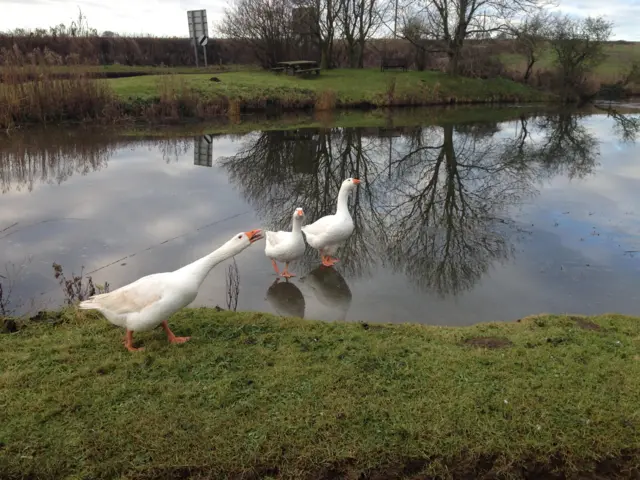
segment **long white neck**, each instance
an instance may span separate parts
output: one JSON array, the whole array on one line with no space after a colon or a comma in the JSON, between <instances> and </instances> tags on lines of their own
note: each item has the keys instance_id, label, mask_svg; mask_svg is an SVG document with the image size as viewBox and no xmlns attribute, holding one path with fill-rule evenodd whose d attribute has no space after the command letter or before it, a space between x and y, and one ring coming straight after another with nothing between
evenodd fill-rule
<instances>
[{"instance_id":1,"label":"long white neck","mask_svg":"<svg viewBox=\"0 0 640 480\"><path fill-rule=\"evenodd\" d=\"M293 217L292 224L292 232L295 233L300 233L301 231L302 221L302 217L300 216L296 215Z\"/></svg>"},{"instance_id":2,"label":"long white neck","mask_svg":"<svg viewBox=\"0 0 640 480\"><path fill-rule=\"evenodd\" d=\"M205 279L213 267L238 253L238 249L234 245L230 245L229 241L208 255L207 255L175 271L185 276L194 279L199 287Z\"/></svg>"},{"instance_id":3,"label":"long white neck","mask_svg":"<svg viewBox=\"0 0 640 480\"><path fill-rule=\"evenodd\" d=\"M350 189L346 185L342 185L338 195L337 205L337 209L336 214L339 215L349 215L348 206L348 200Z\"/></svg>"}]
</instances>

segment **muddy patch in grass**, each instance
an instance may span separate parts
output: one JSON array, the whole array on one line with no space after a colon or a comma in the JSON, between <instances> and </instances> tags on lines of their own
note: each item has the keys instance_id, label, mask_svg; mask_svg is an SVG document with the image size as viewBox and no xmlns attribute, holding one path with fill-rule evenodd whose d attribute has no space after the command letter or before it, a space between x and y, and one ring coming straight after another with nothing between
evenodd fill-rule
<instances>
[{"instance_id":1,"label":"muddy patch in grass","mask_svg":"<svg viewBox=\"0 0 640 480\"><path fill-rule=\"evenodd\" d=\"M197 467L180 467L158 468L147 471L129 472L131 478L136 480L165 479L209 479L222 477L237 480L257 480L262 478L285 479L297 478L315 480L359 479L366 480L390 480L400 478L411 480L422 480L441 477L426 476L423 472L432 462L446 467L452 478L524 478L535 480L565 479L571 474L570 478L580 478L585 480L620 479L638 478L640 473L634 451L624 451L617 457L606 457L598 461L587 460L577 464L559 455L551 455L546 463L526 458L513 462L509 462L510 468L505 472L504 459L501 455L482 455L472 460L463 456L453 461L446 461L441 458L417 458L401 460L392 464L383 464L373 467L362 469L356 459L343 460L299 472L294 476L285 468L260 466L240 471L221 472Z\"/></svg>"},{"instance_id":2,"label":"muddy patch in grass","mask_svg":"<svg viewBox=\"0 0 640 480\"><path fill-rule=\"evenodd\" d=\"M10 318L0 318L0 333L13 333L17 332L20 328L20 326L14 319Z\"/></svg>"},{"instance_id":3,"label":"muddy patch in grass","mask_svg":"<svg viewBox=\"0 0 640 480\"><path fill-rule=\"evenodd\" d=\"M584 318L582 318L573 316L568 318L572 319L578 327L586 330L590 330L597 331L601 330L601 327L595 323Z\"/></svg>"},{"instance_id":4,"label":"muddy patch in grass","mask_svg":"<svg viewBox=\"0 0 640 480\"><path fill-rule=\"evenodd\" d=\"M503 348L511 346L512 342L508 339L503 337L473 337L465 339L462 343L465 345L481 348L487 348L492 349Z\"/></svg>"}]
</instances>

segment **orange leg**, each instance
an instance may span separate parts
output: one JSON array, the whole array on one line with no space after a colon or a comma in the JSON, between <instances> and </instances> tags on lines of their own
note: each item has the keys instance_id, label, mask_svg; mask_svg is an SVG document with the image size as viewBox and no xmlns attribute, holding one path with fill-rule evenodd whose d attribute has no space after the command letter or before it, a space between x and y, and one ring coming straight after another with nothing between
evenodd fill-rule
<instances>
[{"instance_id":1,"label":"orange leg","mask_svg":"<svg viewBox=\"0 0 640 480\"><path fill-rule=\"evenodd\" d=\"M280 272L276 263L275 260L272 260L272 264L275 271L277 275L280 275Z\"/></svg>"},{"instance_id":2,"label":"orange leg","mask_svg":"<svg viewBox=\"0 0 640 480\"><path fill-rule=\"evenodd\" d=\"M319 249L322 261L322 265L329 267L333 266L338 260L338 259L329 255L325 255L323 249Z\"/></svg>"},{"instance_id":3,"label":"orange leg","mask_svg":"<svg viewBox=\"0 0 640 480\"><path fill-rule=\"evenodd\" d=\"M332 266L336 263L337 259L333 259L332 257L323 255L322 258L322 264L327 267L331 267Z\"/></svg>"},{"instance_id":4,"label":"orange leg","mask_svg":"<svg viewBox=\"0 0 640 480\"><path fill-rule=\"evenodd\" d=\"M289 272L288 270L288 266L289 262L285 262L285 269L284 269L282 274L280 275L286 278L288 278L295 277L296 275Z\"/></svg>"},{"instance_id":5,"label":"orange leg","mask_svg":"<svg viewBox=\"0 0 640 480\"><path fill-rule=\"evenodd\" d=\"M190 339L192 337L176 337L172 331L170 329L166 320L162 322L162 326L167 335L169 342L173 344L178 343L184 343Z\"/></svg>"},{"instance_id":6,"label":"orange leg","mask_svg":"<svg viewBox=\"0 0 640 480\"><path fill-rule=\"evenodd\" d=\"M133 345L133 333L130 329L126 331L125 342L125 346L130 352L139 351L143 351L145 347L135 348Z\"/></svg>"}]
</instances>

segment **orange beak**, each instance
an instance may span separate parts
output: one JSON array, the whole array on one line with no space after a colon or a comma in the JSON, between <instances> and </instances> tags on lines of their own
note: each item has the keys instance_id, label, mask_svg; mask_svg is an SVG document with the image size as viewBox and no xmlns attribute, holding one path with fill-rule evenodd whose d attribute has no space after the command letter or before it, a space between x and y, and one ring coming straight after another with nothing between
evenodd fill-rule
<instances>
[{"instance_id":1,"label":"orange beak","mask_svg":"<svg viewBox=\"0 0 640 480\"><path fill-rule=\"evenodd\" d=\"M261 229L256 229L249 231L245 232L245 234L249 239L250 243L253 243L263 238Z\"/></svg>"},{"instance_id":2,"label":"orange beak","mask_svg":"<svg viewBox=\"0 0 640 480\"><path fill-rule=\"evenodd\" d=\"M357 179L358 178L354 178L352 179L353 183L357 185L361 183L361 180Z\"/></svg>"},{"instance_id":3,"label":"orange beak","mask_svg":"<svg viewBox=\"0 0 640 480\"><path fill-rule=\"evenodd\" d=\"M301 209L300 209L297 211L297 215L300 216L304 215L303 214L303 210Z\"/></svg>"}]
</instances>

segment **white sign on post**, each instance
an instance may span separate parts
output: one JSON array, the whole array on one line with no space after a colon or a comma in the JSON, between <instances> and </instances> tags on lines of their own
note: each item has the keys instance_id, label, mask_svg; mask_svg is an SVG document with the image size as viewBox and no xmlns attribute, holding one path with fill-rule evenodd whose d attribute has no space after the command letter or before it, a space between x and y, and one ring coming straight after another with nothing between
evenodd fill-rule
<instances>
[{"instance_id":1,"label":"white sign on post","mask_svg":"<svg viewBox=\"0 0 640 480\"><path fill-rule=\"evenodd\" d=\"M187 12L189 25L189 35L191 38L195 38L199 36L208 36L208 28L206 10L192 10Z\"/></svg>"},{"instance_id":2,"label":"white sign on post","mask_svg":"<svg viewBox=\"0 0 640 480\"><path fill-rule=\"evenodd\" d=\"M198 54L197 50L198 46L202 46L204 53L204 60L205 66L207 66L206 47L208 40L208 27L206 9L194 10L187 11L189 31L189 35L194 45L194 49L196 56L196 66L198 66Z\"/></svg>"}]
</instances>

